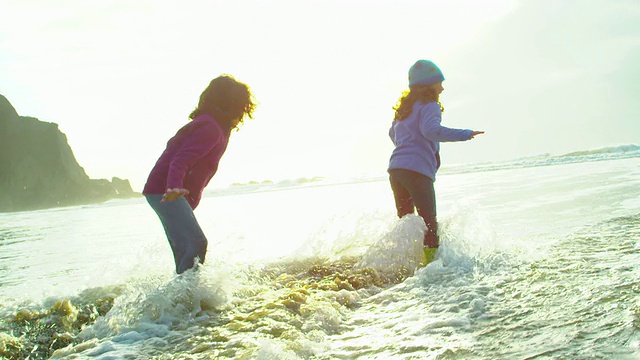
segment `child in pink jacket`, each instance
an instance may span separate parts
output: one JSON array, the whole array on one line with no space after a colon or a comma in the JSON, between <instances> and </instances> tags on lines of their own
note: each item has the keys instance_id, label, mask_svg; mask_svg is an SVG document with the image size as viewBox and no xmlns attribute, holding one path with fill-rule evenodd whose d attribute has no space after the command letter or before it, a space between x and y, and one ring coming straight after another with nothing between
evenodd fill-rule
<instances>
[{"instance_id":1,"label":"child in pink jacket","mask_svg":"<svg viewBox=\"0 0 640 360\"><path fill-rule=\"evenodd\" d=\"M200 97L198 107L188 116L192 121L181 128L168 142L166 148L151 171L143 191L147 201L160 218L174 256L176 271L179 274L193 267L197 262L204 263L207 248L207 240L196 219L193 211L199 204L203 190L217 171L219 162L227 147L231 131L241 123L246 115L251 119L255 106L250 89L247 85L239 82L229 75L223 75L212 80Z\"/></svg>"}]
</instances>

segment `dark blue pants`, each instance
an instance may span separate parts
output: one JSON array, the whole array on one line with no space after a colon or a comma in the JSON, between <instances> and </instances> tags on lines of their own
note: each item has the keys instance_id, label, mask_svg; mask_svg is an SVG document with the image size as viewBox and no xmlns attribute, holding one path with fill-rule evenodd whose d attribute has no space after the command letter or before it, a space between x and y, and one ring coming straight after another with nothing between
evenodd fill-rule
<instances>
[{"instance_id":1,"label":"dark blue pants","mask_svg":"<svg viewBox=\"0 0 640 360\"><path fill-rule=\"evenodd\" d=\"M174 257L176 269L176 273L180 274L189 269L193 268L196 263L196 258L199 263L204 263L208 242L196 219L192 209L186 199L182 197L174 201L161 203L162 195L151 194L145 196L148 202L160 219L172 250Z\"/></svg>"},{"instance_id":2,"label":"dark blue pants","mask_svg":"<svg viewBox=\"0 0 640 360\"><path fill-rule=\"evenodd\" d=\"M391 187L393 192L398 217L402 217L408 214L414 214L414 207L422 218L423 218L427 227L424 238L424 247L439 247L439 239L437 234L436 201L433 179L419 173L403 169L389 169Z\"/></svg>"}]
</instances>

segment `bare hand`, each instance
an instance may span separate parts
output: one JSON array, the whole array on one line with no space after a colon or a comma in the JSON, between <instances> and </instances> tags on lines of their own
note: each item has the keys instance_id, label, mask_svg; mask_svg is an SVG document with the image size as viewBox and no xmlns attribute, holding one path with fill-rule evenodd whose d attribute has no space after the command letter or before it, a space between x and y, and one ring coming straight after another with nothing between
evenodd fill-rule
<instances>
[{"instance_id":1,"label":"bare hand","mask_svg":"<svg viewBox=\"0 0 640 360\"><path fill-rule=\"evenodd\" d=\"M469 139L473 139L474 137L478 135L486 133L483 131L473 131L470 136Z\"/></svg>"},{"instance_id":2,"label":"bare hand","mask_svg":"<svg viewBox=\"0 0 640 360\"><path fill-rule=\"evenodd\" d=\"M167 189L167 190L162 199L161 202L162 203L166 201L170 201L168 202L174 201L181 197L181 196L189 194L189 190L185 189L176 188L174 189Z\"/></svg>"}]
</instances>

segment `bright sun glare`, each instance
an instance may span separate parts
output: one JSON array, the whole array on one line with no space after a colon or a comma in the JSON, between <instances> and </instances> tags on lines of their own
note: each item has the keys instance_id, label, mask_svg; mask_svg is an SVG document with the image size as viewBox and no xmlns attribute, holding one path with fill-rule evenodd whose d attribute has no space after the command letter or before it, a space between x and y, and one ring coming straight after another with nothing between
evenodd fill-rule
<instances>
[{"instance_id":1,"label":"bright sun glare","mask_svg":"<svg viewBox=\"0 0 640 360\"><path fill-rule=\"evenodd\" d=\"M184 123L209 79L227 72L251 86L259 103L255 116L234 137L212 186L224 186L232 182L314 176L352 176L365 173L384 173L391 146L387 133L392 116L392 107L405 88L408 67L417 59L428 58L440 63L447 79L443 96L449 106L446 121L453 127L460 124L490 131L496 120L481 112L473 123L459 114L474 114L461 95L472 79L456 77L469 67L452 54L461 49L479 47L485 30L509 17L524 1L511 0L399 1L205 1L182 3L147 1L118 1L96 4L75 0L62 4L43 1L12 0L4 3L0 19L0 63L1 93L6 96L20 114L60 124L78 160L92 178L128 177L137 190L143 185L148 172L170 136ZM483 142L476 142L479 150L498 153L499 143L491 143L489 131ZM477 75L493 79L492 73Z\"/></svg>"}]
</instances>

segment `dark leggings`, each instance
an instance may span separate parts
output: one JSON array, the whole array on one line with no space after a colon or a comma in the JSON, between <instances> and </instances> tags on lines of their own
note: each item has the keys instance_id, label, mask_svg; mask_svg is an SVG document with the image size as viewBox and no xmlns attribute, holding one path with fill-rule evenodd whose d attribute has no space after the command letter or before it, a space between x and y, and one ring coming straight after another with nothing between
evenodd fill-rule
<instances>
[{"instance_id":1,"label":"dark leggings","mask_svg":"<svg viewBox=\"0 0 640 360\"><path fill-rule=\"evenodd\" d=\"M408 214L414 214L414 207L417 209L418 215L423 218L427 227L424 237L424 247L438 247L439 243L439 239L437 233L436 206L436 201L433 180L426 176L413 171L402 169L391 169L389 178L395 201L398 217L402 217Z\"/></svg>"}]
</instances>

